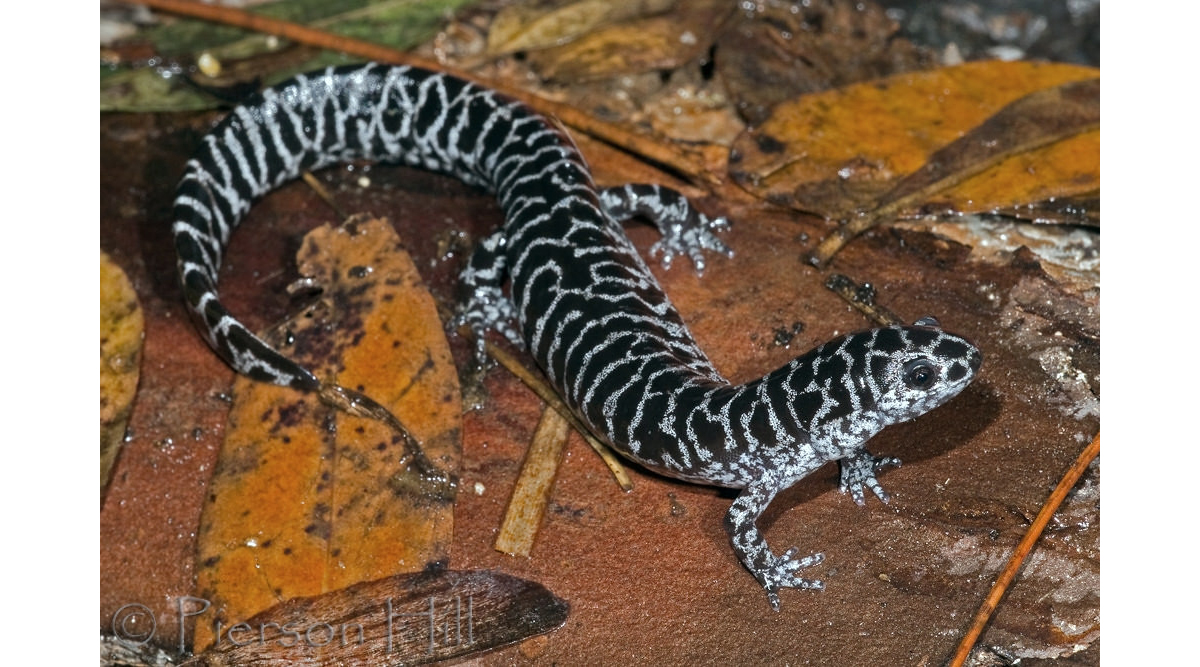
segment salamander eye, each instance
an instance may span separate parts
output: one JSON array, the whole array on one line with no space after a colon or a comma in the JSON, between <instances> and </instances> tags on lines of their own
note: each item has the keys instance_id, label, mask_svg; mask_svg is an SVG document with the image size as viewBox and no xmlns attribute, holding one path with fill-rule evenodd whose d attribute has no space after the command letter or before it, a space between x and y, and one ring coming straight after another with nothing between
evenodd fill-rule
<instances>
[{"instance_id":1,"label":"salamander eye","mask_svg":"<svg viewBox=\"0 0 1200 667\"><path fill-rule=\"evenodd\" d=\"M925 390L930 388L937 382L939 374L937 368L927 360L921 359L908 362L905 366L903 379L906 385L911 389Z\"/></svg>"}]
</instances>

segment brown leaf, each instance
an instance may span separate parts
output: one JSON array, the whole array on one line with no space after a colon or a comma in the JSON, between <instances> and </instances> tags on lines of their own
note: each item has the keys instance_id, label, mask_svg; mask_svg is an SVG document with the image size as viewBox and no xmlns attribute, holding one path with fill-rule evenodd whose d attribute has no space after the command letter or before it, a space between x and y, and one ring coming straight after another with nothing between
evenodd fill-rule
<instances>
[{"instance_id":1,"label":"brown leaf","mask_svg":"<svg viewBox=\"0 0 1200 667\"><path fill-rule=\"evenodd\" d=\"M107 487L113 467L123 441L139 378L144 329L143 314L132 285L122 269L114 263L106 253L101 252L100 263L100 486L102 495Z\"/></svg>"},{"instance_id":2,"label":"brown leaf","mask_svg":"<svg viewBox=\"0 0 1200 667\"><path fill-rule=\"evenodd\" d=\"M622 22L592 31L564 45L529 54L529 62L544 78L572 83L621 75L671 69L700 58L709 50L713 34L735 8L725 0L698 0L681 4L669 15Z\"/></svg>"},{"instance_id":3,"label":"brown leaf","mask_svg":"<svg viewBox=\"0 0 1200 667\"><path fill-rule=\"evenodd\" d=\"M1100 203L1099 190L1074 196L1061 197L1009 207L1001 207L993 211L998 214L1030 222L1044 224L1056 224L1100 227Z\"/></svg>"},{"instance_id":4,"label":"brown leaf","mask_svg":"<svg viewBox=\"0 0 1200 667\"><path fill-rule=\"evenodd\" d=\"M505 7L497 14L489 28L487 52L493 56L560 45L603 26L613 23L664 12L672 7L674 0L639 0L632 2L608 0L580 0L550 7L536 4L516 4Z\"/></svg>"},{"instance_id":5,"label":"brown leaf","mask_svg":"<svg viewBox=\"0 0 1200 667\"><path fill-rule=\"evenodd\" d=\"M873 207L901 181L931 161L937 153L982 124L1007 105L1032 93L1071 82L1095 79L1097 70L1069 65L1023 62L981 62L927 72L904 74L805 97L778 106L765 124L740 136L730 154L731 175L743 188L772 201L834 219L845 219ZM963 212L980 212L1003 206L1090 191L1098 186L1098 132L1089 132L1023 153L1010 147L1020 147L1024 137L1001 135L999 148L1013 152L1012 157L938 195L939 205Z\"/></svg>"},{"instance_id":6,"label":"brown leaf","mask_svg":"<svg viewBox=\"0 0 1200 667\"><path fill-rule=\"evenodd\" d=\"M902 72L929 68L935 60L930 53L895 35L899 27L878 4L853 0L817 0L803 3L763 3L755 12L739 12L736 22L717 39L716 69L739 113L751 125L758 125L765 121L775 105L798 96Z\"/></svg>"},{"instance_id":7,"label":"brown leaf","mask_svg":"<svg viewBox=\"0 0 1200 667\"><path fill-rule=\"evenodd\" d=\"M201 520L197 564L197 591L212 604L211 617L227 625L289 598L312 595L403 572L414 572L446 559L452 532L452 497L433 492L414 474L400 435L383 422L351 416L325 405L315 396L239 378L226 436ZM393 412L421 444L425 455L443 470L456 471L460 453L461 411L456 372L433 301L389 224L376 220L313 230L297 253L301 273L323 288L319 302L272 333L280 349L321 376L335 376L336 383L364 393ZM195 646L200 649L212 641L211 623L197 623Z\"/></svg>"},{"instance_id":8,"label":"brown leaf","mask_svg":"<svg viewBox=\"0 0 1200 667\"><path fill-rule=\"evenodd\" d=\"M289 599L235 626L222 625L218 643L185 664L193 667L260 664L391 665L421 664L478 653L523 640L562 626L570 607L539 584L492 571L444 571L431 573L400 575L354 585L318 596ZM197 603L193 612L200 615L204 605Z\"/></svg>"}]
</instances>

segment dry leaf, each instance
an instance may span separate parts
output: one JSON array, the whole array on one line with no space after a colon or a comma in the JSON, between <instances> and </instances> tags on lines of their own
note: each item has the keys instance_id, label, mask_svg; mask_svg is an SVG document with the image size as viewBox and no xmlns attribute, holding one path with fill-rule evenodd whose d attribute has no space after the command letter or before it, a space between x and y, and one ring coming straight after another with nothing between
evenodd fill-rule
<instances>
[{"instance_id":1,"label":"dry leaf","mask_svg":"<svg viewBox=\"0 0 1200 667\"><path fill-rule=\"evenodd\" d=\"M753 127L764 122L775 105L798 96L905 71L928 69L936 60L929 51L896 36L900 26L878 4L853 0L811 0L803 3L762 3L752 12L739 12L735 21L717 40L716 72L728 90L740 115Z\"/></svg>"},{"instance_id":2,"label":"dry leaf","mask_svg":"<svg viewBox=\"0 0 1200 667\"><path fill-rule=\"evenodd\" d=\"M358 665L403 665L420 664L473 654L510 644L560 627L566 619L570 607L539 584L500 573L443 571L397 576L359 584L318 596L290 599L247 620L237 627L226 627L219 643L184 664L190 667L263 664ZM202 614L202 602L188 608L188 613Z\"/></svg>"},{"instance_id":3,"label":"dry leaf","mask_svg":"<svg viewBox=\"0 0 1200 667\"><path fill-rule=\"evenodd\" d=\"M144 333L144 319L136 294L128 278L106 253L101 252L100 263L100 486L102 496L110 479L112 469L123 441L138 382Z\"/></svg>"},{"instance_id":4,"label":"dry leaf","mask_svg":"<svg viewBox=\"0 0 1200 667\"><path fill-rule=\"evenodd\" d=\"M730 173L743 188L772 201L835 219L847 219L859 211L870 210L903 179L929 163L936 153L986 121L1005 106L1034 92L1099 76L1096 69L1062 64L990 61L925 72L904 74L801 98L778 106L765 124L740 136L730 154ZM1088 132L1034 150L1022 152L938 195L938 204L962 212L976 212L1096 190L1099 177L1099 132ZM1021 136L1005 137L1015 145L1021 143Z\"/></svg>"},{"instance_id":5,"label":"dry leaf","mask_svg":"<svg viewBox=\"0 0 1200 667\"><path fill-rule=\"evenodd\" d=\"M1082 154L1075 160L1066 159L1030 164L1024 159L989 172L986 178L968 179L1010 158L1027 157L1034 151L1084 132L1098 133L1100 117L1099 98L1099 78L1072 82L1034 92L1011 103L963 136L933 154L925 165L902 180L877 203L876 209L887 207L900 210L937 197L977 204L984 202L985 210L1039 200L1027 190L1012 187L1020 176L1032 173L1043 179L1036 184L1048 188L1058 184L1098 183L1098 134L1095 142L1077 142L1076 146L1085 149L1095 146L1095 163Z\"/></svg>"},{"instance_id":6,"label":"dry leaf","mask_svg":"<svg viewBox=\"0 0 1200 667\"><path fill-rule=\"evenodd\" d=\"M581 0L550 7L536 4L516 4L505 7L497 14L489 28L487 52L493 56L560 45L605 25L638 17L657 14L672 8L675 0L641 0L630 2L607 0Z\"/></svg>"},{"instance_id":7,"label":"dry leaf","mask_svg":"<svg viewBox=\"0 0 1200 667\"><path fill-rule=\"evenodd\" d=\"M627 21L588 32L567 44L529 54L529 61L532 67L547 79L572 83L657 70L668 70L699 59L707 52L716 31L734 9L733 5L723 0L698 0L681 4L670 14L637 20Z\"/></svg>"},{"instance_id":8,"label":"dry leaf","mask_svg":"<svg viewBox=\"0 0 1200 667\"><path fill-rule=\"evenodd\" d=\"M228 625L292 597L314 595L403 572L414 572L446 560L452 532L453 495L431 487L411 469L402 438L385 423L337 412L315 396L239 378L226 437L201 520L196 589L213 607L196 621L195 645L199 650L213 640L214 623ZM324 289L318 303L273 332L280 349L322 377L334 376L337 384L362 392L390 410L421 443L425 456L443 471L456 471L460 454L461 410L455 369L434 303L389 224L376 220L316 229L306 237L298 254L301 273Z\"/></svg>"},{"instance_id":9,"label":"dry leaf","mask_svg":"<svg viewBox=\"0 0 1200 667\"><path fill-rule=\"evenodd\" d=\"M1043 224L1056 224L1100 227L1100 199L1098 190L1074 196L1057 198L1024 204L1018 206L998 208L995 213L1025 221Z\"/></svg>"}]
</instances>

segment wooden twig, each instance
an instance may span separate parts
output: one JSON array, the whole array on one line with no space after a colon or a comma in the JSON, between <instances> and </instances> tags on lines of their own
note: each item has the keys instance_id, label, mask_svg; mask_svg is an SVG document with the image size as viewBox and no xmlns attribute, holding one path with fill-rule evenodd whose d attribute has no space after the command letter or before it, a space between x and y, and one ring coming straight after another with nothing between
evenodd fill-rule
<instances>
[{"instance_id":1,"label":"wooden twig","mask_svg":"<svg viewBox=\"0 0 1200 667\"><path fill-rule=\"evenodd\" d=\"M405 65L446 72L463 79L486 86L523 103L543 115L561 120L564 124L623 150L670 169L693 184L714 187L723 185L723 179L704 168L703 158L685 146L657 141L653 137L633 132L619 125L599 120L567 104L546 99L530 92L483 80L473 74L403 51L290 22L255 14L230 7L200 3L193 0L129 0L131 3L174 14L182 15L282 37L295 42L328 50L341 52L369 60Z\"/></svg>"},{"instance_id":2,"label":"wooden twig","mask_svg":"<svg viewBox=\"0 0 1200 667\"><path fill-rule=\"evenodd\" d=\"M985 628L988 621L1034 545L1065 498L1094 459L1098 456L1100 448L1100 437L1098 433L1094 440L1083 451L1064 475L1015 549L1008 563L999 576L977 613L970 628L959 644L957 651L949 663L950 667L962 667Z\"/></svg>"},{"instance_id":3,"label":"wooden twig","mask_svg":"<svg viewBox=\"0 0 1200 667\"><path fill-rule=\"evenodd\" d=\"M553 408L546 406L527 452L513 490L494 544L495 550L515 556L529 556L536 536L548 506L554 481L563 457L566 442L572 425Z\"/></svg>"},{"instance_id":4,"label":"wooden twig","mask_svg":"<svg viewBox=\"0 0 1200 667\"><path fill-rule=\"evenodd\" d=\"M341 209L332 195L316 177L309 171L305 171L301 176L302 179L333 211L338 220L344 221L348 218Z\"/></svg>"}]
</instances>

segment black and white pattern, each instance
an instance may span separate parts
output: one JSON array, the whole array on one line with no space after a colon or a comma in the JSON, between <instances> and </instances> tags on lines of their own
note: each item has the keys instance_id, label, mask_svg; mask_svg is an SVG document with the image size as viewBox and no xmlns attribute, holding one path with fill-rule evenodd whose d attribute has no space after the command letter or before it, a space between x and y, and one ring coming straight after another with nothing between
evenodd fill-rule
<instances>
[{"instance_id":1,"label":"black and white pattern","mask_svg":"<svg viewBox=\"0 0 1200 667\"><path fill-rule=\"evenodd\" d=\"M468 292L460 319L478 331L493 327L528 349L569 406L601 437L623 454L659 472L693 482L742 489L724 521L737 555L764 587L777 610L780 587L819 588L822 584L796 576L796 570L821 562L820 554L797 559L795 548L775 557L754 523L775 495L828 461L840 461L842 488L861 504L864 486L886 502L875 472L899 461L872 457L864 443L885 426L918 417L962 391L981 364L981 353L966 340L942 331L930 317L911 327L891 327L838 337L756 381L734 387L717 373L617 223L635 214L650 218L664 235L656 250L665 262L683 253L701 270L704 249L731 254L713 233L727 227L726 220L706 218L675 191L653 185L598 190L574 145L556 127L522 105L447 75L410 68L369 65L329 69L298 77L267 90L237 109L210 133L186 169L177 194L173 229L184 296L209 344L235 369L253 378L310 391L322 387L317 378L255 337L219 303L215 282L225 246L254 199L306 171L354 158L398 162L446 173L495 193L506 215L503 226L479 245L461 279Z\"/></svg>"}]
</instances>

